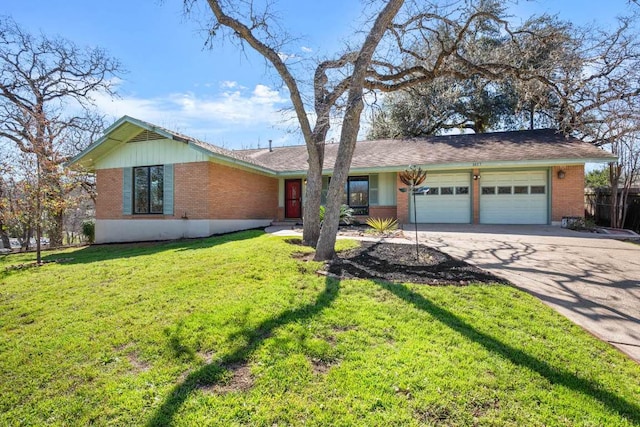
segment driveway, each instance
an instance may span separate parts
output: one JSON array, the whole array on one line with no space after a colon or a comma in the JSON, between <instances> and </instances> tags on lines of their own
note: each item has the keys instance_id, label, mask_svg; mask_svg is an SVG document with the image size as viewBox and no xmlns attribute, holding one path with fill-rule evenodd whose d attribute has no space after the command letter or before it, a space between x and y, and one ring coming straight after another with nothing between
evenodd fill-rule
<instances>
[{"instance_id":1,"label":"driveway","mask_svg":"<svg viewBox=\"0 0 640 427\"><path fill-rule=\"evenodd\" d=\"M610 343L640 363L640 245L584 233L549 226L419 225L419 237L420 241L489 271L508 280L518 287L530 293L577 324L601 339ZM404 235L414 238L413 226L406 226Z\"/></svg>"}]
</instances>

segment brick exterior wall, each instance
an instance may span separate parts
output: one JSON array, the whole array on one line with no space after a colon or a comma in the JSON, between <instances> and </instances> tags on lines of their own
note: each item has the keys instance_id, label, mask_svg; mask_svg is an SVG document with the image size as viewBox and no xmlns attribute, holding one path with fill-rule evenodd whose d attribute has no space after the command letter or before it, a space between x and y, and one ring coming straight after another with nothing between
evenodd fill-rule
<instances>
[{"instance_id":1,"label":"brick exterior wall","mask_svg":"<svg viewBox=\"0 0 640 427\"><path fill-rule=\"evenodd\" d=\"M274 178L215 163L209 163L209 184L208 188L209 200L209 211L211 219L276 219L278 215L278 180Z\"/></svg>"},{"instance_id":2,"label":"brick exterior wall","mask_svg":"<svg viewBox=\"0 0 640 427\"><path fill-rule=\"evenodd\" d=\"M102 169L96 171L96 189L97 193L96 206L96 219L117 219L122 218L123 198L122 199L123 176L123 170L119 168L115 169Z\"/></svg>"},{"instance_id":3,"label":"brick exterior wall","mask_svg":"<svg viewBox=\"0 0 640 427\"><path fill-rule=\"evenodd\" d=\"M473 177L475 175L480 175L480 169L473 169L472 174L472 204L473 202L472 211L472 224L480 224L480 184L479 180L474 180Z\"/></svg>"},{"instance_id":4,"label":"brick exterior wall","mask_svg":"<svg viewBox=\"0 0 640 427\"><path fill-rule=\"evenodd\" d=\"M399 224L408 224L410 219L409 214L409 192L403 192L397 191L397 218ZM401 188L406 186L400 179L397 173L396 175L396 188Z\"/></svg>"},{"instance_id":5,"label":"brick exterior wall","mask_svg":"<svg viewBox=\"0 0 640 427\"><path fill-rule=\"evenodd\" d=\"M369 217L380 218L397 218L397 206L369 206ZM368 217L365 217L365 221L366 219Z\"/></svg>"},{"instance_id":6,"label":"brick exterior wall","mask_svg":"<svg viewBox=\"0 0 640 427\"><path fill-rule=\"evenodd\" d=\"M97 196L96 205L96 219L132 219L136 218L153 219L178 219L184 216L189 219L275 219L278 215L278 180L273 178L210 162L174 164L174 215L122 215L123 168L103 169L96 171Z\"/></svg>"},{"instance_id":7,"label":"brick exterior wall","mask_svg":"<svg viewBox=\"0 0 640 427\"><path fill-rule=\"evenodd\" d=\"M174 216L169 218L178 218L185 217L189 219L211 219L210 214L210 205L209 200L212 195L210 184L210 175L209 162L198 162L194 163L183 163L174 165Z\"/></svg>"},{"instance_id":8,"label":"brick exterior wall","mask_svg":"<svg viewBox=\"0 0 640 427\"><path fill-rule=\"evenodd\" d=\"M555 166L552 168L551 179L552 192L551 221L561 221L563 216L571 216L584 217L584 165L572 165L570 166ZM562 180L558 178L558 173L561 169L565 172L565 176Z\"/></svg>"}]
</instances>

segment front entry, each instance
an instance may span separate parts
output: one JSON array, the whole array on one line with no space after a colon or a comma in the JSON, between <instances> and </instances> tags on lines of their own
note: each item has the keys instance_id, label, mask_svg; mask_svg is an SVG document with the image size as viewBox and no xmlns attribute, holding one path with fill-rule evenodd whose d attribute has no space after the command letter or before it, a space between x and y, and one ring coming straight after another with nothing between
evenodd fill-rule
<instances>
[{"instance_id":1,"label":"front entry","mask_svg":"<svg viewBox=\"0 0 640 427\"><path fill-rule=\"evenodd\" d=\"M293 179L291 180L285 180L285 218L301 218L302 214L302 179Z\"/></svg>"}]
</instances>

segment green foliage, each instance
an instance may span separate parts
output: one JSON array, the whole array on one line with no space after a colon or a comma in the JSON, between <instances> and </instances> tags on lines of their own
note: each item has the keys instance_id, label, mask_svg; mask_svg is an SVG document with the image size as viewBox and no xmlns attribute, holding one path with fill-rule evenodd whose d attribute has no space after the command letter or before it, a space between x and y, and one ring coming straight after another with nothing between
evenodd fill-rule
<instances>
[{"instance_id":1,"label":"green foliage","mask_svg":"<svg viewBox=\"0 0 640 427\"><path fill-rule=\"evenodd\" d=\"M344 224L348 225L354 222L353 214L354 210L347 205L344 204L340 206L340 216L339 220L341 224ZM323 204L320 208L319 217L320 215L320 224L324 221L326 207Z\"/></svg>"},{"instance_id":2,"label":"green foliage","mask_svg":"<svg viewBox=\"0 0 640 427\"><path fill-rule=\"evenodd\" d=\"M571 221L567 224L567 228L578 231L591 231L596 228L596 224L593 219L585 218L577 218Z\"/></svg>"},{"instance_id":3,"label":"green foliage","mask_svg":"<svg viewBox=\"0 0 640 427\"><path fill-rule=\"evenodd\" d=\"M609 170L606 168L598 170L593 170L589 172L585 175L585 186L591 188L605 188L610 186L609 175Z\"/></svg>"},{"instance_id":4,"label":"green foliage","mask_svg":"<svg viewBox=\"0 0 640 427\"><path fill-rule=\"evenodd\" d=\"M640 366L607 344L593 337L528 294L509 286L483 285L437 287L358 280L336 280L315 274L322 264L291 257L311 249L255 230L218 237L158 244L96 246L50 253L46 259L71 259L39 267L7 271L5 266L33 261L33 253L0 257L0 425L175 425L308 425L312 426L435 425L592 425L629 426L639 424Z\"/></svg>"},{"instance_id":5,"label":"green foliage","mask_svg":"<svg viewBox=\"0 0 640 427\"><path fill-rule=\"evenodd\" d=\"M82 233L85 237L87 241L89 244L93 244L95 240L95 222L93 221L84 221L82 224Z\"/></svg>"},{"instance_id":6,"label":"green foliage","mask_svg":"<svg viewBox=\"0 0 640 427\"><path fill-rule=\"evenodd\" d=\"M381 234L385 234L397 230L398 226L397 220L392 218L375 218L371 217L366 220L366 224L373 228L374 232Z\"/></svg>"}]
</instances>

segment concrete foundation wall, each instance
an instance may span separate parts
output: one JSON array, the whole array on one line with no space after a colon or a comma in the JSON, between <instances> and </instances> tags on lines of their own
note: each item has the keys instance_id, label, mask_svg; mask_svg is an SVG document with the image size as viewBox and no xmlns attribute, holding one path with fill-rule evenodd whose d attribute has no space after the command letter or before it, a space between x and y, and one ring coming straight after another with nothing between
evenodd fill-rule
<instances>
[{"instance_id":1,"label":"concrete foundation wall","mask_svg":"<svg viewBox=\"0 0 640 427\"><path fill-rule=\"evenodd\" d=\"M96 220L96 243L129 242L143 241L170 240L184 238L191 238L204 237L212 235L267 226L271 223L271 219L228 220L202 220L180 219L175 220L163 219L134 219L112 220L100 219Z\"/></svg>"}]
</instances>

